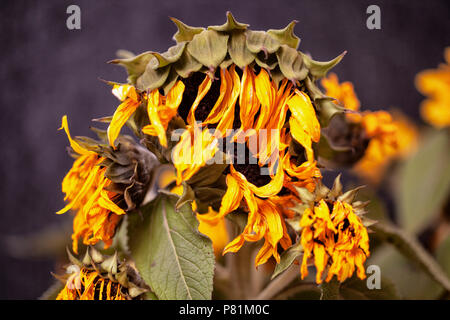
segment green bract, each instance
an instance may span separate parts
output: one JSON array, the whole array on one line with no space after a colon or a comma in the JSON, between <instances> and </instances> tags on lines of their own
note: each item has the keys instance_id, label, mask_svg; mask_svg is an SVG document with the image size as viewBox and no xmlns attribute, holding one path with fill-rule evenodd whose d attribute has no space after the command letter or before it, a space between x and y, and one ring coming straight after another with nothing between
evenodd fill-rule
<instances>
[{"instance_id":1,"label":"green bract","mask_svg":"<svg viewBox=\"0 0 450 320\"><path fill-rule=\"evenodd\" d=\"M162 88L166 95L179 77L187 78L194 72L204 72L213 77L216 68L225 68L233 63L242 69L248 66L258 66L267 70L276 84L284 78L298 83L304 81L307 90L315 94L311 95L320 112L323 111L322 123L327 124L329 119L337 112L342 111L322 94L313 81L322 77L341 60L345 52L329 62L320 62L297 50L300 40L294 33L295 21L291 22L284 29L263 31L255 31L248 29L248 25L236 21L229 11L226 23L220 26L211 26L206 29L188 26L175 18L170 18L177 26L178 30L173 39L178 43L163 53L149 51L130 58L113 60L111 63L122 65L128 71L128 81L139 90L146 91Z\"/></svg>"}]
</instances>

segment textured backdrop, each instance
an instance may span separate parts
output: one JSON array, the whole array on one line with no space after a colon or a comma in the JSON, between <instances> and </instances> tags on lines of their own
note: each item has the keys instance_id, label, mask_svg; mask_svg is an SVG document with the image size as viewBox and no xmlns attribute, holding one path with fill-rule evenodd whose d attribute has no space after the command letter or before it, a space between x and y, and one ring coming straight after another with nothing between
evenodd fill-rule
<instances>
[{"instance_id":1,"label":"textured backdrop","mask_svg":"<svg viewBox=\"0 0 450 320\"><path fill-rule=\"evenodd\" d=\"M62 116L67 113L72 133L76 135L89 135L89 119L112 114L118 104L108 87L97 78L124 82L127 76L122 68L104 63L115 57L115 52L122 48L138 53L149 50L164 51L173 44L171 38L176 29L167 17L173 16L192 26L218 25L225 23L225 12L230 10L238 21L248 23L253 30L282 28L294 19L299 21L295 32L302 40L300 48L319 60L329 60L347 49L348 53L336 70L341 80L353 81L364 108L399 108L419 122L418 105L422 98L414 87L414 76L420 70L432 67L443 61L443 48L450 44L449 1L376 1L260 0L218 1L214 0L150 1L129 0L125 1L102 0L90 1L73 0L33 1L11 1L1 0L0 5L0 60L2 65L0 71L1 141L0 174L1 217L0 228L0 298L15 299L19 298L34 299L52 282L50 271L54 269L53 261L48 258L25 260L7 254L5 242L11 236L23 236L49 226L60 228L70 215L58 216L54 213L63 206L60 182L72 163L66 152L67 140L63 133L57 131ZM378 4L381 8L382 29L371 31L366 28L366 9L369 4ZM66 7L75 3L81 7L81 30L71 31L66 28Z\"/></svg>"}]
</instances>

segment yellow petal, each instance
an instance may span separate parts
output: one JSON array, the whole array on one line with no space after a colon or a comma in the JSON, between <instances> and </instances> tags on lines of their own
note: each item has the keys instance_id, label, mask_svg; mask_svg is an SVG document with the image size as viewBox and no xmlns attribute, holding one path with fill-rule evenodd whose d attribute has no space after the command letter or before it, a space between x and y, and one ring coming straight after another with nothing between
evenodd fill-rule
<instances>
[{"instance_id":1,"label":"yellow petal","mask_svg":"<svg viewBox=\"0 0 450 320\"><path fill-rule=\"evenodd\" d=\"M265 128L265 126L272 112L271 108L273 107L276 97L275 86L270 80L268 73L263 69L261 69L260 73L256 76L255 81L256 95L261 104L260 113L256 124L253 128L257 130L261 128Z\"/></svg>"},{"instance_id":2,"label":"yellow petal","mask_svg":"<svg viewBox=\"0 0 450 320\"><path fill-rule=\"evenodd\" d=\"M253 128L254 118L259 109L260 104L258 98L257 100L255 85L255 76L251 68L247 66L244 70L241 81L239 100L240 109L241 129L244 131Z\"/></svg>"},{"instance_id":3,"label":"yellow petal","mask_svg":"<svg viewBox=\"0 0 450 320\"><path fill-rule=\"evenodd\" d=\"M208 92L210 88L212 83L210 77L206 75L203 81L199 86L197 96L193 104L190 109L190 111L187 118L187 121L189 125L194 126L196 121L195 116L195 111L198 106L200 102Z\"/></svg>"},{"instance_id":4,"label":"yellow petal","mask_svg":"<svg viewBox=\"0 0 450 320\"><path fill-rule=\"evenodd\" d=\"M288 100L288 104L293 118L297 120L298 123L304 131L304 132L310 136L312 141L317 142L320 140L320 127L314 108L308 95L307 94L296 89L294 95Z\"/></svg>"},{"instance_id":5,"label":"yellow petal","mask_svg":"<svg viewBox=\"0 0 450 320\"><path fill-rule=\"evenodd\" d=\"M135 111L139 107L139 103L129 98L119 105L114 114L111 122L107 130L108 139L111 146L114 147L114 143L119 134L121 129L125 124L130 117Z\"/></svg>"},{"instance_id":6,"label":"yellow petal","mask_svg":"<svg viewBox=\"0 0 450 320\"><path fill-rule=\"evenodd\" d=\"M59 129L59 130L64 129L68 138L72 149L77 153L81 155L92 154L94 154L94 152L88 150L80 146L76 141L72 139L70 134L68 124L67 117L65 114L62 119L62 123L60 128Z\"/></svg>"}]
</instances>

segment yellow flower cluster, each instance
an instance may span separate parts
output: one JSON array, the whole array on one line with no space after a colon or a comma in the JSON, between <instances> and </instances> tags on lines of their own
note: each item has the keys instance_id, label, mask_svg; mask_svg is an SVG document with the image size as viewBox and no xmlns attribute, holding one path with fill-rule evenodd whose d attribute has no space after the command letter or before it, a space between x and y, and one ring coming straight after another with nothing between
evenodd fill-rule
<instances>
[{"instance_id":1,"label":"yellow flower cluster","mask_svg":"<svg viewBox=\"0 0 450 320\"><path fill-rule=\"evenodd\" d=\"M302 279L308 275L308 270L307 268L309 260L313 260L316 268L316 282L320 284L323 280L323 275L328 263L331 262L325 281L328 282L335 274L340 283L351 277L356 268L357 276L361 279L365 279L365 270L363 265L366 259L369 255L369 240L367 231L361 220L354 212L352 206L344 202L336 201L332 204L328 203L322 199L313 209L307 208L303 214L300 224L302 228L301 239L301 243L304 251L301 272Z\"/></svg>"},{"instance_id":2,"label":"yellow flower cluster","mask_svg":"<svg viewBox=\"0 0 450 320\"><path fill-rule=\"evenodd\" d=\"M342 106L350 111L345 115L349 121L360 124L364 130L366 138L371 139L363 157L354 167L355 172L361 176L374 183L379 182L388 165L392 160L405 157L416 149L418 137L417 129L406 117L398 112L392 114L386 111L366 111L360 112L360 102L354 90L353 85L349 82L344 82L340 83L338 78L335 74L330 74L327 78L323 78L321 83L326 91L325 94L336 99Z\"/></svg>"},{"instance_id":3,"label":"yellow flower cluster","mask_svg":"<svg viewBox=\"0 0 450 320\"><path fill-rule=\"evenodd\" d=\"M65 207L57 212L59 214L72 210L76 211L73 226L74 231L72 236L74 252L78 253L78 240L81 236L85 244L95 244L99 241L103 241L106 247L111 246L113 236L121 215L125 214L125 211L117 205L114 201L116 193L106 190L111 181L105 177L106 168L101 168L100 165L104 159L94 152L83 147L71 137L67 122L67 117L63 116L61 129L64 129L68 137L72 150L78 155L72 167L63 179L62 190L68 203Z\"/></svg>"}]
</instances>

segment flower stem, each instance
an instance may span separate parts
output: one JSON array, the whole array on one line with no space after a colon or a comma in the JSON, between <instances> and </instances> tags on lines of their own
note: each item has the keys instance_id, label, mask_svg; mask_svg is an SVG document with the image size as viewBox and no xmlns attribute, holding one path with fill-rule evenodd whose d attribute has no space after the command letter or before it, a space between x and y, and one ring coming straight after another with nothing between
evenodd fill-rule
<instances>
[{"instance_id":1,"label":"flower stem","mask_svg":"<svg viewBox=\"0 0 450 320\"><path fill-rule=\"evenodd\" d=\"M320 285L321 291L321 295L320 299L323 300L338 300L339 298L339 290L340 284L338 280L334 277L328 282L324 282Z\"/></svg>"},{"instance_id":2,"label":"flower stem","mask_svg":"<svg viewBox=\"0 0 450 320\"><path fill-rule=\"evenodd\" d=\"M298 266L293 265L285 271L268 284L259 294L255 299L258 300L267 300L272 298L280 292L290 284L295 279L299 276Z\"/></svg>"}]
</instances>

